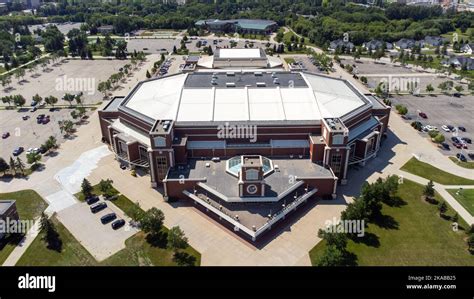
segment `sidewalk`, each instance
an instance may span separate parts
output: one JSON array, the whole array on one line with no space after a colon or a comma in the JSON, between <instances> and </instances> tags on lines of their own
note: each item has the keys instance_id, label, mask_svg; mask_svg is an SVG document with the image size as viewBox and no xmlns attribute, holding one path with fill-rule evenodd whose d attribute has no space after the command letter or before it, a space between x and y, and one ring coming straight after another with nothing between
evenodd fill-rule
<instances>
[{"instance_id":1,"label":"sidewalk","mask_svg":"<svg viewBox=\"0 0 474 299\"><path fill-rule=\"evenodd\" d=\"M474 218L448 191L447 193L446 189L455 189L461 187L465 189L474 189L474 186L444 185L434 182L434 190L439 193L444 199L458 214L461 217L470 225L474 224ZM396 174L402 177L420 184L425 185L430 181L426 179L401 170L399 170Z\"/></svg>"},{"instance_id":2,"label":"sidewalk","mask_svg":"<svg viewBox=\"0 0 474 299\"><path fill-rule=\"evenodd\" d=\"M18 261L39 233L40 229L39 230L40 224L40 219L37 219L26 235L14 249L10 254L3 264L3 266L15 266Z\"/></svg>"}]
</instances>

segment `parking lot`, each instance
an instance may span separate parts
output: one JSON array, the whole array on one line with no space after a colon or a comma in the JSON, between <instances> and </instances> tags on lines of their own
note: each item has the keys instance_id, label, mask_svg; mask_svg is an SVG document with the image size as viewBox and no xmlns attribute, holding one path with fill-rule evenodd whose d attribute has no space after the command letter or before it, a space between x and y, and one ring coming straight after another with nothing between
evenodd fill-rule
<instances>
[{"instance_id":1,"label":"parking lot","mask_svg":"<svg viewBox=\"0 0 474 299\"><path fill-rule=\"evenodd\" d=\"M38 148L46 141L49 136L54 136L59 144L65 140L57 122L61 120L72 119L70 115L71 109L55 109L54 113L47 109L39 109L34 112L30 112L30 109L25 108L20 111L14 110L4 110L0 111L0 121L1 135L7 132L11 135L5 139L1 138L0 156L8 161L14 149L21 146L25 150L19 155L26 164L26 151L30 148ZM50 120L47 124L37 124L37 116L41 114L48 115ZM43 162L49 156L43 156ZM24 116L29 117L23 121Z\"/></svg>"},{"instance_id":2,"label":"parking lot","mask_svg":"<svg viewBox=\"0 0 474 299\"><path fill-rule=\"evenodd\" d=\"M66 60L56 65L50 64L45 72L41 66L38 67L37 74L26 72L24 80L19 82L16 78L12 77L12 83L8 90L2 90L2 94L9 95L21 94L26 100L25 106L30 106L32 97L37 94L44 98L51 95L59 99L57 105L67 105L70 103L61 100L65 93L75 94L83 91L82 99L84 104L91 104L101 102L103 95L97 89L99 82L106 81L112 74L120 72L118 70L130 61L127 60Z\"/></svg>"},{"instance_id":3,"label":"parking lot","mask_svg":"<svg viewBox=\"0 0 474 299\"><path fill-rule=\"evenodd\" d=\"M153 39L147 38L145 39L130 39L127 44L127 48L128 52L141 51L152 54L168 52L171 53L175 45L179 50L181 39L167 39L161 38ZM213 51L217 47L225 48L226 47L230 47L230 39L226 38L207 38L189 37L188 41L186 44L187 49L191 52L198 52L202 50L204 46L212 45ZM248 45L251 43L246 43L246 39L233 39L237 44L236 48L244 48L246 44ZM265 48L268 41L259 41L257 42L253 42L255 48ZM197 41L201 41L201 47L196 47ZM217 44L214 44L214 40L217 40ZM202 43L205 40L206 44Z\"/></svg>"},{"instance_id":4,"label":"parking lot","mask_svg":"<svg viewBox=\"0 0 474 299\"><path fill-rule=\"evenodd\" d=\"M119 251L125 247L125 241L139 231L128 224L130 220L124 213L111 202L107 201L107 208L94 214L90 210L90 206L86 202L77 203L65 209L58 212L57 216L60 221L89 252L99 261L103 260ZM115 230L111 227L111 223L102 224L100 218L105 215L112 212L116 214L118 219L122 219L126 220L127 224L119 229Z\"/></svg>"},{"instance_id":5,"label":"parking lot","mask_svg":"<svg viewBox=\"0 0 474 299\"><path fill-rule=\"evenodd\" d=\"M453 136L453 132L445 132L440 128L444 125L451 125L455 127L462 126L466 128L466 132L459 131L459 137L467 137L472 139L474 130L474 122L471 120L474 113L474 102L472 96L463 96L459 98L445 95L429 96L416 96L409 95L405 96L396 96L392 98L393 107L397 104L405 105L408 109L407 115L413 119L405 121L410 122L417 120L424 125L429 125L436 126L440 132L444 134L446 141L450 146L450 150L439 150L443 153L450 156L454 156L462 150L455 148L452 144L451 137ZM474 150L474 145L468 144L468 149L462 151L465 153ZM427 115L427 119L420 118L418 114L421 111ZM419 132L428 139L429 137L427 133Z\"/></svg>"}]
</instances>

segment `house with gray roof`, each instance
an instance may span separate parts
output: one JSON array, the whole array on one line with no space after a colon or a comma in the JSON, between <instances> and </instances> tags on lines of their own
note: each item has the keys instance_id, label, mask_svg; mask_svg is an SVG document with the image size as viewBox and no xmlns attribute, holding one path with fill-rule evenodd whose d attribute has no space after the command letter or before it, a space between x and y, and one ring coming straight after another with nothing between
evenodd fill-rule
<instances>
[{"instance_id":1,"label":"house with gray roof","mask_svg":"<svg viewBox=\"0 0 474 299\"><path fill-rule=\"evenodd\" d=\"M393 44L379 40L371 40L371 41L364 43L363 42L363 47L367 50L376 50L380 48L382 48L382 47L385 42L385 49L388 50L392 50L393 48Z\"/></svg>"}]
</instances>

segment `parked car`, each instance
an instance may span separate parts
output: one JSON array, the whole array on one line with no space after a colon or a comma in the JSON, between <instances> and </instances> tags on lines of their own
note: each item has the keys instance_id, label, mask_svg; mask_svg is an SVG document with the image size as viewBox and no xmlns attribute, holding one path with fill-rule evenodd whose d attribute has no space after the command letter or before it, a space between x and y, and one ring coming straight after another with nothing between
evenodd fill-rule
<instances>
[{"instance_id":1,"label":"parked car","mask_svg":"<svg viewBox=\"0 0 474 299\"><path fill-rule=\"evenodd\" d=\"M450 150L450 147L448 143L444 142L440 144L442 145L441 146L446 150Z\"/></svg>"},{"instance_id":2,"label":"parked car","mask_svg":"<svg viewBox=\"0 0 474 299\"><path fill-rule=\"evenodd\" d=\"M451 125L447 125L447 126L451 132L452 131L456 128L455 127Z\"/></svg>"},{"instance_id":3,"label":"parked car","mask_svg":"<svg viewBox=\"0 0 474 299\"><path fill-rule=\"evenodd\" d=\"M99 197L94 195L92 196L91 196L87 198L86 199L87 204L90 205L94 204L99 201Z\"/></svg>"},{"instance_id":4,"label":"parked car","mask_svg":"<svg viewBox=\"0 0 474 299\"><path fill-rule=\"evenodd\" d=\"M26 154L28 154L32 153L36 154L40 152L40 149L38 148L29 148L26 152Z\"/></svg>"},{"instance_id":5,"label":"parked car","mask_svg":"<svg viewBox=\"0 0 474 299\"><path fill-rule=\"evenodd\" d=\"M442 125L441 127L444 131L449 132L451 131L447 125Z\"/></svg>"},{"instance_id":6,"label":"parked car","mask_svg":"<svg viewBox=\"0 0 474 299\"><path fill-rule=\"evenodd\" d=\"M92 213L96 213L106 208L107 206L108 205L104 202L100 202L95 204L90 207Z\"/></svg>"},{"instance_id":7,"label":"parked car","mask_svg":"<svg viewBox=\"0 0 474 299\"><path fill-rule=\"evenodd\" d=\"M428 118L427 116L424 112L420 112L419 115L421 117L425 119Z\"/></svg>"},{"instance_id":8,"label":"parked car","mask_svg":"<svg viewBox=\"0 0 474 299\"><path fill-rule=\"evenodd\" d=\"M50 119L50 118L49 114L48 116L44 117L41 122L42 124L46 124L49 123Z\"/></svg>"},{"instance_id":9,"label":"parked car","mask_svg":"<svg viewBox=\"0 0 474 299\"><path fill-rule=\"evenodd\" d=\"M113 219L114 221L117 217L115 213L110 213L108 214L107 214L103 216L102 216L100 220L101 220L102 224L106 224L112 221Z\"/></svg>"},{"instance_id":10,"label":"parked car","mask_svg":"<svg viewBox=\"0 0 474 299\"><path fill-rule=\"evenodd\" d=\"M10 135L10 133L8 132L6 132L2 134L2 139L5 139L9 137Z\"/></svg>"},{"instance_id":11,"label":"parked car","mask_svg":"<svg viewBox=\"0 0 474 299\"><path fill-rule=\"evenodd\" d=\"M33 107L30 111L30 112L34 112L37 111L37 107Z\"/></svg>"},{"instance_id":12,"label":"parked car","mask_svg":"<svg viewBox=\"0 0 474 299\"><path fill-rule=\"evenodd\" d=\"M466 137L461 137L461 140L467 143L471 144L472 142L472 140L470 138Z\"/></svg>"},{"instance_id":13,"label":"parked car","mask_svg":"<svg viewBox=\"0 0 474 299\"><path fill-rule=\"evenodd\" d=\"M469 151L468 154L468 156L472 159L474 159L474 151Z\"/></svg>"},{"instance_id":14,"label":"parked car","mask_svg":"<svg viewBox=\"0 0 474 299\"><path fill-rule=\"evenodd\" d=\"M457 153L456 156L458 159L464 162L468 161L467 160L465 156L463 156L465 155L461 153Z\"/></svg>"},{"instance_id":15,"label":"parked car","mask_svg":"<svg viewBox=\"0 0 474 299\"><path fill-rule=\"evenodd\" d=\"M23 115L25 116L22 116L23 121L24 120L27 120L31 117L27 115Z\"/></svg>"},{"instance_id":16,"label":"parked car","mask_svg":"<svg viewBox=\"0 0 474 299\"><path fill-rule=\"evenodd\" d=\"M461 131L466 132L466 128L462 126L458 126L458 129Z\"/></svg>"},{"instance_id":17,"label":"parked car","mask_svg":"<svg viewBox=\"0 0 474 299\"><path fill-rule=\"evenodd\" d=\"M13 155L16 156L20 155L24 150L24 148L22 147L18 147L13 150Z\"/></svg>"},{"instance_id":18,"label":"parked car","mask_svg":"<svg viewBox=\"0 0 474 299\"><path fill-rule=\"evenodd\" d=\"M114 230L118 229L123 226L124 226L126 222L122 219L117 219L119 220L113 221L111 225Z\"/></svg>"},{"instance_id":19,"label":"parked car","mask_svg":"<svg viewBox=\"0 0 474 299\"><path fill-rule=\"evenodd\" d=\"M452 136L451 139L453 143L460 143L461 142L459 138L456 136Z\"/></svg>"},{"instance_id":20,"label":"parked car","mask_svg":"<svg viewBox=\"0 0 474 299\"><path fill-rule=\"evenodd\" d=\"M33 100L31 103L31 106L36 106L37 104L37 102Z\"/></svg>"},{"instance_id":21,"label":"parked car","mask_svg":"<svg viewBox=\"0 0 474 299\"><path fill-rule=\"evenodd\" d=\"M40 124L42 123L42 119L46 116L43 114L39 114L41 115L38 115L36 119L37 119L37 123Z\"/></svg>"},{"instance_id":22,"label":"parked car","mask_svg":"<svg viewBox=\"0 0 474 299\"><path fill-rule=\"evenodd\" d=\"M409 116L407 115L402 115L402 117L401 115L402 119L409 120L413 119Z\"/></svg>"},{"instance_id":23,"label":"parked car","mask_svg":"<svg viewBox=\"0 0 474 299\"><path fill-rule=\"evenodd\" d=\"M459 149L463 148L462 147L461 143L457 143L453 142L453 146L454 146Z\"/></svg>"}]
</instances>

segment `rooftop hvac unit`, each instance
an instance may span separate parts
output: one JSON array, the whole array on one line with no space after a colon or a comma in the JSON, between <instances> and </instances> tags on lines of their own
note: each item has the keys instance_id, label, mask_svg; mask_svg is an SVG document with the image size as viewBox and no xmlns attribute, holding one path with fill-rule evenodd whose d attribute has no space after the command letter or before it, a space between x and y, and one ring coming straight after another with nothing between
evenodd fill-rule
<instances>
[{"instance_id":1,"label":"rooftop hvac unit","mask_svg":"<svg viewBox=\"0 0 474 299\"><path fill-rule=\"evenodd\" d=\"M254 75L257 76L262 76L263 75L262 72L254 72Z\"/></svg>"},{"instance_id":2,"label":"rooftop hvac unit","mask_svg":"<svg viewBox=\"0 0 474 299\"><path fill-rule=\"evenodd\" d=\"M274 78L273 83L274 84L280 84L279 79L278 78Z\"/></svg>"},{"instance_id":3,"label":"rooftop hvac unit","mask_svg":"<svg viewBox=\"0 0 474 299\"><path fill-rule=\"evenodd\" d=\"M257 87L265 87L266 85L266 83L264 82L258 82L256 83Z\"/></svg>"},{"instance_id":4,"label":"rooftop hvac unit","mask_svg":"<svg viewBox=\"0 0 474 299\"><path fill-rule=\"evenodd\" d=\"M274 79L276 76L276 72L272 72L272 75L271 75Z\"/></svg>"},{"instance_id":5,"label":"rooftop hvac unit","mask_svg":"<svg viewBox=\"0 0 474 299\"><path fill-rule=\"evenodd\" d=\"M217 83L215 79L212 79L211 82L212 85L217 85Z\"/></svg>"},{"instance_id":6,"label":"rooftop hvac unit","mask_svg":"<svg viewBox=\"0 0 474 299\"><path fill-rule=\"evenodd\" d=\"M236 86L234 82L227 82L226 85L226 87L235 87Z\"/></svg>"},{"instance_id":7,"label":"rooftop hvac unit","mask_svg":"<svg viewBox=\"0 0 474 299\"><path fill-rule=\"evenodd\" d=\"M227 72L226 75L229 76L235 76L235 73L233 72Z\"/></svg>"},{"instance_id":8,"label":"rooftop hvac unit","mask_svg":"<svg viewBox=\"0 0 474 299\"><path fill-rule=\"evenodd\" d=\"M163 127L163 128L165 131L168 130L168 124L164 124Z\"/></svg>"}]
</instances>

